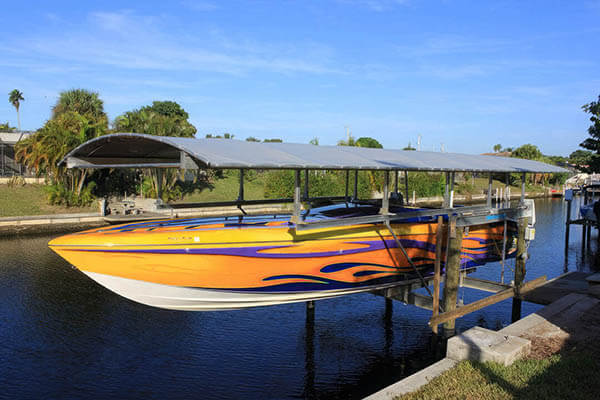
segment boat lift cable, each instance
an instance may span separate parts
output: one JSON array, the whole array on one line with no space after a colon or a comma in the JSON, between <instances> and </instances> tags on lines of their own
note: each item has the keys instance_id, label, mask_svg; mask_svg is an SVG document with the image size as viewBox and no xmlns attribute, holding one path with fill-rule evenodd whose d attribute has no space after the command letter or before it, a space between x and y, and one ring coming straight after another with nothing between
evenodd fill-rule
<instances>
[{"instance_id":1,"label":"boat lift cable","mask_svg":"<svg viewBox=\"0 0 600 400\"><path fill-rule=\"evenodd\" d=\"M408 254L398 238L394 232L390 224L389 219L385 219L385 224L389 231L392 235L398 247L402 252L411 266L418 276L423 286L427 291L429 295L433 298L433 294L430 289L424 278Z\"/></svg>"}]
</instances>

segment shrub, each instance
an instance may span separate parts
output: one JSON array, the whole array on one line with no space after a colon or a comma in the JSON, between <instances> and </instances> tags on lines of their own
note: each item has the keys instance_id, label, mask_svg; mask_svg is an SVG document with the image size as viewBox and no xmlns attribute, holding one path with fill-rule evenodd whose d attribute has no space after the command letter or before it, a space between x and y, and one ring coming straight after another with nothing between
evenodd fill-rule
<instances>
[{"instance_id":1,"label":"shrub","mask_svg":"<svg viewBox=\"0 0 600 400\"><path fill-rule=\"evenodd\" d=\"M438 173L416 172L412 172L408 174L409 192L415 191L418 197L427 197L440 196L444 194L445 184L445 179L444 174Z\"/></svg>"},{"instance_id":2,"label":"shrub","mask_svg":"<svg viewBox=\"0 0 600 400\"><path fill-rule=\"evenodd\" d=\"M88 206L95 200L95 196L92 193L96 185L94 182L90 182L82 189L79 195L74 191L69 190L63 185L59 183L46 186L43 188L46 192L49 204L58 205L63 205L68 207L77 206Z\"/></svg>"},{"instance_id":3,"label":"shrub","mask_svg":"<svg viewBox=\"0 0 600 400\"><path fill-rule=\"evenodd\" d=\"M309 197L334 196L341 196L345 195L345 171L309 171ZM295 182L295 172L291 170L272 170L265 173L265 198L288 198L293 197ZM372 192L368 174L362 170L359 174L358 185L358 192L359 198L370 198ZM349 186L349 195L352 196L353 192L354 175L350 173ZM301 173L301 190L304 194L304 172Z\"/></svg>"}]
</instances>

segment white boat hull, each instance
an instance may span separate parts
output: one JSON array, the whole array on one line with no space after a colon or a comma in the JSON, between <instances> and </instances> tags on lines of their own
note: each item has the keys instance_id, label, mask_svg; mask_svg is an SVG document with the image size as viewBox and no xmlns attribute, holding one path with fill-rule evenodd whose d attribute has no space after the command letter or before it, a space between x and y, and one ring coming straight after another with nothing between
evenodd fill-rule
<instances>
[{"instance_id":1,"label":"white boat hull","mask_svg":"<svg viewBox=\"0 0 600 400\"><path fill-rule=\"evenodd\" d=\"M201 288L183 287L166 285L130 279L92 272L82 271L94 280L112 291L120 295L136 302L155 307L175 310L194 311L206 311L229 310L251 307L265 306L324 299L350 294L365 292L397 286L399 282L388 284L368 287L322 291L318 292L313 291L307 292L276 292L268 293L244 292L225 290L214 290Z\"/></svg>"}]
</instances>

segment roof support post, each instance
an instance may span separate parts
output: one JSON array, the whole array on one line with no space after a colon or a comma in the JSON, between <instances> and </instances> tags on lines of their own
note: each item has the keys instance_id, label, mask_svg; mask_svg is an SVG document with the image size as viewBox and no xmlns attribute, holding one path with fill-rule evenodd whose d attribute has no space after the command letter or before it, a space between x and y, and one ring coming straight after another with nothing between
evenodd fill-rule
<instances>
[{"instance_id":1,"label":"roof support post","mask_svg":"<svg viewBox=\"0 0 600 400\"><path fill-rule=\"evenodd\" d=\"M294 195L293 214L291 218L291 223L298 224L301 220L300 216L301 208L301 181L300 170L295 170L295 182Z\"/></svg>"},{"instance_id":2,"label":"roof support post","mask_svg":"<svg viewBox=\"0 0 600 400\"><path fill-rule=\"evenodd\" d=\"M493 186L492 173L489 173L488 185L487 200L487 207L490 208L492 207L492 190Z\"/></svg>"},{"instance_id":3,"label":"roof support post","mask_svg":"<svg viewBox=\"0 0 600 400\"><path fill-rule=\"evenodd\" d=\"M404 203L407 204L409 197L409 192L408 175L408 171L406 170L404 171L405 189L405 194Z\"/></svg>"},{"instance_id":4,"label":"roof support post","mask_svg":"<svg viewBox=\"0 0 600 400\"><path fill-rule=\"evenodd\" d=\"M158 168L156 169L157 173L157 197L158 199L162 199L162 188L163 172L161 168Z\"/></svg>"},{"instance_id":5,"label":"roof support post","mask_svg":"<svg viewBox=\"0 0 600 400\"><path fill-rule=\"evenodd\" d=\"M525 195L526 179L526 174L524 171L521 175L521 192L520 203L523 204L525 199Z\"/></svg>"},{"instance_id":6,"label":"roof support post","mask_svg":"<svg viewBox=\"0 0 600 400\"><path fill-rule=\"evenodd\" d=\"M510 175L511 174L507 173L505 175L505 186L504 195L505 199L504 203L504 207L509 208L510 206Z\"/></svg>"},{"instance_id":7,"label":"roof support post","mask_svg":"<svg viewBox=\"0 0 600 400\"><path fill-rule=\"evenodd\" d=\"M451 175L450 190L449 202L448 206L449 208L453 208L454 196L454 186L455 176L455 172L451 172L450 177Z\"/></svg>"},{"instance_id":8,"label":"roof support post","mask_svg":"<svg viewBox=\"0 0 600 400\"><path fill-rule=\"evenodd\" d=\"M309 197L309 171L310 170L306 169L304 171L305 178L304 195L304 200L307 201L308 201Z\"/></svg>"},{"instance_id":9,"label":"roof support post","mask_svg":"<svg viewBox=\"0 0 600 400\"><path fill-rule=\"evenodd\" d=\"M398 184L399 174L397 170L394 173L394 191L397 195L398 193Z\"/></svg>"},{"instance_id":10,"label":"roof support post","mask_svg":"<svg viewBox=\"0 0 600 400\"><path fill-rule=\"evenodd\" d=\"M448 208L449 206L450 201L449 196L449 190L450 174L449 172L445 172L445 180L446 178L444 194L443 208Z\"/></svg>"},{"instance_id":11,"label":"roof support post","mask_svg":"<svg viewBox=\"0 0 600 400\"><path fill-rule=\"evenodd\" d=\"M358 170L355 170L354 179L354 192L353 199L354 201L358 200Z\"/></svg>"},{"instance_id":12,"label":"roof support post","mask_svg":"<svg viewBox=\"0 0 600 400\"><path fill-rule=\"evenodd\" d=\"M348 202L349 200L349 175L350 171L346 169L345 174L345 202Z\"/></svg>"},{"instance_id":13,"label":"roof support post","mask_svg":"<svg viewBox=\"0 0 600 400\"><path fill-rule=\"evenodd\" d=\"M238 201L243 201L244 199L244 169L240 169L239 180L239 186Z\"/></svg>"},{"instance_id":14,"label":"roof support post","mask_svg":"<svg viewBox=\"0 0 600 400\"><path fill-rule=\"evenodd\" d=\"M382 205L380 210L380 214L385 215L389 214L389 171L384 171L384 183L383 192Z\"/></svg>"}]
</instances>

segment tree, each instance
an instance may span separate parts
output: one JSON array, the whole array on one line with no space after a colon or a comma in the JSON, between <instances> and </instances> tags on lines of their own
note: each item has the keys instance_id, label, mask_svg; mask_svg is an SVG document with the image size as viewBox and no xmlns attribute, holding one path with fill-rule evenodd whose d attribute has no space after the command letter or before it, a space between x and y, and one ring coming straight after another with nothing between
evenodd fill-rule
<instances>
[{"instance_id":1,"label":"tree","mask_svg":"<svg viewBox=\"0 0 600 400\"><path fill-rule=\"evenodd\" d=\"M15 108L17 112L18 126L18 130L21 131L20 118L19 110L20 106L20 102L24 100L22 92L16 89L13 89L9 94L9 101Z\"/></svg>"},{"instance_id":2,"label":"tree","mask_svg":"<svg viewBox=\"0 0 600 400\"><path fill-rule=\"evenodd\" d=\"M537 146L530 144L525 144L513 150L511 156L513 157L534 160L540 160L543 156L541 152Z\"/></svg>"},{"instance_id":3,"label":"tree","mask_svg":"<svg viewBox=\"0 0 600 400\"><path fill-rule=\"evenodd\" d=\"M587 150L576 150L569 155L568 160L573 164L581 168L587 168L592 162L594 155L591 151Z\"/></svg>"},{"instance_id":4,"label":"tree","mask_svg":"<svg viewBox=\"0 0 600 400\"><path fill-rule=\"evenodd\" d=\"M172 101L155 101L150 105L126 112L115 119L114 126L119 131L139 133L160 136L194 137L198 129L188 121L189 114L177 103ZM159 185L162 189L163 200L173 199L181 195L181 190L178 185L181 175L179 170L168 168L161 175L157 169L143 170L143 183L145 194L157 197Z\"/></svg>"},{"instance_id":5,"label":"tree","mask_svg":"<svg viewBox=\"0 0 600 400\"><path fill-rule=\"evenodd\" d=\"M0 123L0 132L13 132L17 129L16 128L9 126L11 125L7 122L8 123Z\"/></svg>"},{"instance_id":6,"label":"tree","mask_svg":"<svg viewBox=\"0 0 600 400\"><path fill-rule=\"evenodd\" d=\"M38 175L45 174L52 184L61 186L68 192L77 196L81 194L87 173L86 169L78 170L68 170L63 166L57 165L69 151L88 140L97 136L97 130L94 124L90 123L85 117L74 111L67 111L54 118L49 120L33 135L17 143L15 149L15 158L32 170ZM77 204L77 198L72 198L72 204L67 201L67 205ZM65 199L58 199L59 203Z\"/></svg>"},{"instance_id":7,"label":"tree","mask_svg":"<svg viewBox=\"0 0 600 400\"><path fill-rule=\"evenodd\" d=\"M251 136L247 138L246 137L245 141L250 142L260 142L260 140L252 136Z\"/></svg>"},{"instance_id":8,"label":"tree","mask_svg":"<svg viewBox=\"0 0 600 400\"><path fill-rule=\"evenodd\" d=\"M189 114L177 103L173 101L153 101L152 106L146 106L141 109L147 111L152 111L164 116L176 118L180 118L186 121L189 117Z\"/></svg>"},{"instance_id":9,"label":"tree","mask_svg":"<svg viewBox=\"0 0 600 400\"><path fill-rule=\"evenodd\" d=\"M496 152L500 152L502 148L502 145L501 144L497 144L493 146L493 151Z\"/></svg>"},{"instance_id":10,"label":"tree","mask_svg":"<svg viewBox=\"0 0 600 400\"><path fill-rule=\"evenodd\" d=\"M590 117L591 124L588 130L590 137L584 140L580 145L582 147L593 152L594 157L590 160L589 169L592 172L599 172L600 170L600 148L600 95L597 101L591 102L582 106L583 111L592 115Z\"/></svg>"},{"instance_id":11,"label":"tree","mask_svg":"<svg viewBox=\"0 0 600 400\"><path fill-rule=\"evenodd\" d=\"M309 145L310 144L318 146L319 144L319 138L317 137L315 137L309 141Z\"/></svg>"},{"instance_id":12,"label":"tree","mask_svg":"<svg viewBox=\"0 0 600 400\"><path fill-rule=\"evenodd\" d=\"M130 132L161 136L190 137L194 137L197 131L195 127L188 121L188 113L180 107L177 103L170 101L154 101L152 106L145 106L141 108L126 112L115 119L114 125L116 130L124 132Z\"/></svg>"},{"instance_id":13,"label":"tree","mask_svg":"<svg viewBox=\"0 0 600 400\"><path fill-rule=\"evenodd\" d=\"M205 134L205 138L218 139L233 139L235 135L229 133L225 133L222 135Z\"/></svg>"},{"instance_id":14,"label":"tree","mask_svg":"<svg viewBox=\"0 0 600 400\"><path fill-rule=\"evenodd\" d=\"M77 113L84 117L91 123L97 126L99 130L103 131L102 133L108 129L108 118L103 108L103 102L100 98L98 93L82 89L72 89L60 93L58 101L52 109L52 120L63 114L71 111Z\"/></svg>"},{"instance_id":15,"label":"tree","mask_svg":"<svg viewBox=\"0 0 600 400\"><path fill-rule=\"evenodd\" d=\"M416 151L416 148L412 147L410 142L409 141L407 147L405 147L401 150L410 151Z\"/></svg>"},{"instance_id":16,"label":"tree","mask_svg":"<svg viewBox=\"0 0 600 400\"><path fill-rule=\"evenodd\" d=\"M270 139L265 139L264 138L263 143L281 143L283 142L282 139L277 138L274 138Z\"/></svg>"},{"instance_id":17,"label":"tree","mask_svg":"<svg viewBox=\"0 0 600 400\"><path fill-rule=\"evenodd\" d=\"M349 135L347 140L339 140L337 144L339 146L356 146L356 142L355 138L351 135Z\"/></svg>"},{"instance_id":18,"label":"tree","mask_svg":"<svg viewBox=\"0 0 600 400\"><path fill-rule=\"evenodd\" d=\"M376 139L369 137L360 137L356 142L356 146L360 147L373 148L383 148L383 147Z\"/></svg>"}]
</instances>

